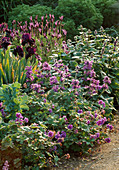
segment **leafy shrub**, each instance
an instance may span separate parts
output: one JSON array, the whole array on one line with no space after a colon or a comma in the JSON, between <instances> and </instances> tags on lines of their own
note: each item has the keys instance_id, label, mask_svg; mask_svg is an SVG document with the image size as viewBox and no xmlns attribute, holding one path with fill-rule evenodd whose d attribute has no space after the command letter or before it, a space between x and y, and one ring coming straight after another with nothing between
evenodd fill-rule
<instances>
[{"instance_id":1,"label":"leafy shrub","mask_svg":"<svg viewBox=\"0 0 119 170\"><path fill-rule=\"evenodd\" d=\"M39 0L35 3L38 4L42 5L40 6L45 6L43 5L50 7L54 8L52 9L56 8L56 7L58 4L58 0Z\"/></svg>"},{"instance_id":2,"label":"leafy shrub","mask_svg":"<svg viewBox=\"0 0 119 170\"><path fill-rule=\"evenodd\" d=\"M20 94L20 87L21 87L19 83L16 83L18 82L12 84L6 85L2 85L4 86L0 87L0 99L3 103L2 106L3 108L1 112L3 117L6 121L13 119L15 119L15 113L18 112L22 112L23 109L29 109L27 105L26 104L28 100L27 96L25 93L24 95Z\"/></svg>"},{"instance_id":3,"label":"leafy shrub","mask_svg":"<svg viewBox=\"0 0 119 170\"><path fill-rule=\"evenodd\" d=\"M34 20L37 14L38 16L38 22L40 22L41 16L46 16L44 15L48 14L46 15L53 14L52 11L51 7L44 6L38 5L40 4L31 6L27 5L23 4L24 5L19 5L15 8L9 13L8 25L11 26L12 21L14 20L25 23L25 21L31 21L28 19L32 16Z\"/></svg>"},{"instance_id":4,"label":"leafy shrub","mask_svg":"<svg viewBox=\"0 0 119 170\"><path fill-rule=\"evenodd\" d=\"M56 16L63 15L64 17L64 22L66 22L72 19L75 24L75 29L80 25L82 24L83 26L88 28L93 29L99 28L102 24L103 20L103 18L100 12L96 10L95 6L93 5L91 1L73 0L75 1L69 0L70 1L64 0L59 0L58 2L58 6L56 7L54 11ZM66 30L69 30L68 26ZM70 25L74 25L73 23Z\"/></svg>"},{"instance_id":5,"label":"leafy shrub","mask_svg":"<svg viewBox=\"0 0 119 170\"><path fill-rule=\"evenodd\" d=\"M77 62L82 62L83 60L90 59L95 63L94 66L94 68L101 82L106 75L110 77L112 81L113 82L109 85L109 89L104 92L106 92L105 97L106 98L111 97L115 97L116 102L115 104L118 105L117 103L119 103L119 95L118 93L119 85L118 81L119 77L118 72L119 74L118 55L118 37L114 38L108 35L102 27L100 29L97 33L97 31L93 32L84 28L81 26L80 25L79 32L80 36L75 36L75 41L71 43L69 41L70 53L63 55L63 53L61 58L65 60L65 59L70 62L72 60L77 60Z\"/></svg>"},{"instance_id":6,"label":"leafy shrub","mask_svg":"<svg viewBox=\"0 0 119 170\"><path fill-rule=\"evenodd\" d=\"M112 5L116 2L118 1L116 0L96 0L98 1L92 0L93 5L98 9L96 10L99 10L103 17L103 22L102 26L105 28L107 27L111 27L111 26L116 24L118 20L117 16L116 11L113 7L112 9Z\"/></svg>"},{"instance_id":7,"label":"leafy shrub","mask_svg":"<svg viewBox=\"0 0 119 170\"><path fill-rule=\"evenodd\" d=\"M57 164L57 162L59 159L56 152L57 146L60 144L58 144L52 140L52 138L48 136L45 132L47 131L47 127L41 123L39 124L32 124L29 126L18 126L15 121L10 121L7 123L3 123L5 122L1 121L0 126L0 132L1 152L7 159L9 163L9 168L19 168L26 169L31 168L40 169L49 165ZM14 157L11 152L10 155L12 156L12 160L11 158L6 156L4 153L8 152L8 147L10 151L11 151L15 154L17 154L15 158ZM1 167L3 163L3 158L1 161L0 167ZM17 156L18 154L19 151L19 156ZM51 151L52 149L52 153Z\"/></svg>"}]
</instances>

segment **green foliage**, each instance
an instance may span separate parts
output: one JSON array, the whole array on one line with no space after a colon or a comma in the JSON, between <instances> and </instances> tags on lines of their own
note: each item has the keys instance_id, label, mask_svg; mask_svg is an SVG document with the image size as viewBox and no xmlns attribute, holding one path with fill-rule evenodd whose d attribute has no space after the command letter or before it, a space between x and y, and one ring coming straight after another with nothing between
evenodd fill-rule
<instances>
[{"instance_id":1,"label":"green foliage","mask_svg":"<svg viewBox=\"0 0 119 170\"><path fill-rule=\"evenodd\" d=\"M29 109L27 105L26 104L28 100L27 96L26 94L22 95L22 93L20 96L20 89L21 85L20 84L16 82L16 83L11 84L7 85L2 85L4 86L0 87L0 99L3 103L3 105L5 108L4 110L6 115L4 115L4 117L7 121L13 119L15 119L15 113L18 112L22 112L23 109Z\"/></svg>"},{"instance_id":2,"label":"green foliage","mask_svg":"<svg viewBox=\"0 0 119 170\"><path fill-rule=\"evenodd\" d=\"M2 84L6 84L16 82L16 81L22 84L23 85L26 81L25 67L28 66L32 65L34 68L34 70L37 64L37 60L35 63L31 63L30 59L26 60L24 56L21 60L13 55L11 48L10 46L5 52L3 49L0 49L0 87Z\"/></svg>"},{"instance_id":3,"label":"green foliage","mask_svg":"<svg viewBox=\"0 0 119 170\"><path fill-rule=\"evenodd\" d=\"M118 59L119 61L118 54L118 37L115 38L108 35L102 26L98 32L97 31L93 32L84 28L81 26L80 25L79 32L80 36L75 36L75 41L73 42L68 42L70 50L70 51L71 52L64 56L62 56L62 59L69 58L69 64L71 60L83 63L81 62L84 60L91 59L95 64L94 63L94 68L101 82L106 75L110 77L112 81L113 82L109 85L109 89L107 91L106 89L105 95L104 97L107 98L111 96L115 97L116 102L115 104L119 103L119 99L118 94L119 85L118 81L119 77L118 72L119 74L119 70ZM108 97L106 97L107 94Z\"/></svg>"},{"instance_id":4,"label":"green foliage","mask_svg":"<svg viewBox=\"0 0 119 170\"><path fill-rule=\"evenodd\" d=\"M116 24L118 20L117 16L116 11L113 7L112 9L112 5L116 3L114 2L117 2L117 0L92 0L93 5L98 9L96 10L99 10L103 17L103 22L102 26L105 28L107 27L111 27L111 26Z\"/></svg>"},{"instance_id":5,"label":"green foliage","mask_svg":"<svg viewBox=\"0 0 119 170\"><path fill-rule=\"evenodd\" d=\"M8 15L9 11L13 10L11 9L17 6L17 5L22 3L22 1L20 0L15 1L13 0L1 0L0 3L0 20L5 21L6 22L8 18L9 14Z\"/></svg>"},{"instance_id":6,"label":"green foliage","mask_svg":"<svg viewBox=\"0 0 119 170\"><path fill-rule=\"evenodd\" d=\"M23 126L19 127L14 121L9 122L7 123L2 122L0 125L0 136L1 148L1 152L5 152L8 148L11 149L19 151L19 156L17 159L11 160L11 158L7 157L8 162L15 162L11 165L12 164L8 164L11 166L9 168L15 168L17 165L20 169L22 166L22 169L27 169L31 168L40 169L49 165L49 163L53 165L55 162L56 164L59 158L57 156L54 151L50 152L49 149L55 147L53 146L58 145L49 138L45 133L47 127L43 125L41 124L43 123L36 124L32 124L29 126ZM18 163L21 159L22 163L22 164L19 165ZM51 162L50 163L48 158L50 158ZM21 153L23 155L20 157ZM3 160L0 161L3 163ZM1 164L0 166L1 168Z\"/></svg>"},{"instance_id":7,"label":"green foliage","mask_svg":"<svg viewBox=\"0 0 119 170\"><path fill-rule=\"evenodd\" d=\"M55 14L57 17L63 15L64 17L64 21L66 22L70 20L73 20L72 24L74 28L74 22L75 24L75 29L81 24L85 27L92 29L94 29L98 28L102 25L103 19L103 18L100 12L98 10L97 12L95 7L90 0L86 1L78 0L59 0L58 5L55 9ZM70 29L69 27L68 30Z\"/></svg>"},{"instance_id":8,"label":"green foliage","mask_svg":"<svg viewBox=\"0 0 119 170\"><path fill-rule=\"evenodd\" d=\"M34 20L37 14L38 16L38 20L40 23L41 17L42 16L46 16L44 15L48 14L52 13L53 14L51 7L44 6L38 5L40 4L31 6L27 5L23 4L24 5L19 5L15 8L9 13L8 25L11 26L12 21L15 20L21 22L19 21L26 22L24 21L29 21L29 18L32 16Z\"/></svg>"},{"instance_id":9,"label":"green foliage","mask_svg":"<svg viewBox=\"0 0 119 170\"><path fill-rule=\"evenodd\" d=\"M45 6L43 5L50 7L54 8L52 9L56 8L56 7L58 4L58 0L39 0L35 3L38 4L42 5L40 6Z\"/></svg>"}]
</instances>

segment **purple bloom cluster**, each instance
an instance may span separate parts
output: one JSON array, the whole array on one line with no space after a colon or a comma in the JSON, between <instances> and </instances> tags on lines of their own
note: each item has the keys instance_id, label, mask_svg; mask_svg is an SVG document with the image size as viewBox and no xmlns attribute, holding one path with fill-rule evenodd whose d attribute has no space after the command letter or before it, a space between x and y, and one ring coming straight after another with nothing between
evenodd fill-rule
<instances>
[{"instance_id":1,"label":"purple bloom cluster","mask_svg":"<svg viewBox=\"0 0 119 170\"><path fill-rule=\"evenodd\" d=\"M109 138L105 138L105 142L110 143L111 141L111 139Z\"/></svg>"},{"instance_id":2,"label":"purple bloom cluster","mask_svg":"<svg viewBox=\"0 0 119 170\"><path fill-rule=\"evenodd\" d=\"M69 130L73 129L73 125L71 124L69 124L68 127L68 129L71 129Z\"/></svg>"},{"instance_id":3,"label":"purple bloom cluster","mask_svg":"<svg viewBox=\"0 0 119 170\"><path fill-rule=\"evenodd\" d=\"M32 89L38 93L41 91L41 85L36 83L35 84L31 84L31 89Z\"/></svg>"},{"instance_id":4,"label":"purple bloom cluster","mask_svg":"<svg viewBox=\"0 0 119 170\"><path fill-rule=\"evenodd\" d=\"M51 70L51 69L50 65L46 62L45 61L42 65L43 68L42 68L44 71Z\"/></svg>"},{"instance_id":5,"label":"purple bloom cluster","mask_svg":"<svg viewBox=\"0 0 119 170\"><path fill-rule=\"evenodd\" d=\"M52 85L57 83L58 82L56 76L52 76L51 78L50 76L50 84Z\"/></svg>"},{"instance_id":6,"label":"purple bloom cluster","mask_svg":"<svg viewBox=\"0 0 119 170\"><path fill-rule=\"evenodd\" d=\"M84 62L84 65L83 70L91 70L92 69L92 65L93 61L88 61L88 60Z\"/></svg>"},{"instance_id":7,"label":"purple bloom cluster","mask_svg":"<svg viewBox=\"0 0 119 170\"><path fill-rule=\"evenodd\" d=\"M17 117L15 121L16 123L22 125L25 121L27 124L29 120L27 120L29 119L25 117L24 120L22 114L20 113L16 113L16 117Z\"/></svg>"},{"instance_id":8,"label":"purple bloom cluster","mask_svg":"<svg viewBox=\"0 0 119 170\"><path fill-rule=\"evenodd\" d=\"M74 85L72 87L73 89L77 89L80 88L79 83L79 81L75 79L73 79L71 84Z\"/></svg>"},{"instance_id":9,"label":"purple bloom cluster","mask_svg":"<svg viewBox=\"0 0 119 170\"><path fill-rule=\"evenodd\" d=\"M27 79L26 82L32 82L34 79L35 78L31 75L33 74L32 70L32 66L26 66L25 70L27 70L26 75Z\"/></svg>"},{"instance_id":10,"label":"purple bloom cluster","mask_svg":"<svg viewBox=\"0 0 119 170\"><path fill-rule=\"evenodd\" d=\"M99 105L103 105L104 108L105 106L105 102L104 102L101 100L99 100L98 103Z\"/></svg>"},{"instance_id":11,"label":"purple bloom cluster","mask_svg":"<svg viewBox=\"0 0 119 170\"><path fill-rule=\"evenodd\" d=\"M108 130L112 130L113 128L113 126L108 124L105 126L110 129Z\"/></svg>"},{"instance_id":12,"label":"purple bloom cluster","mask_svg":"<svg viewBox=\"0 0 119 170\"><path fill-rule=\"evenodd\" d=\"M105 76L103 82L109 84L111 84L111 81L109 77L107 76Z\"/></svg>"},{"instance_id":13,"label":"purple bloom cluster","mask_svg":"<svg viewBox=\"0 0 119 170\"><path fill-rule=\"evenodd\" d=\"M99 127L100 126L104 124L107 120L105 116L104 118L99 119L96 123Z\"/></svg>"},{"instance_id":14,"label":"purple bloom cluster","mask_svg":"<svg viewBox=\"0 0 119 170\"><path fill-rule=\"evenodd\" d=\"M2 170L8 170L9 169L9 165L7 160L6 160L3 167L2 166Z\"/></svg>"},{"instance_id":15,"label":"purple bloom cluster","mask_svg":"<svg viewBox=\"0 0 119 170\"><path fill-rule=\"evenodd\" d=\"M53 131L49 131L48 133L48 137L52 138L54 136L54 132Z\"/></svg>"},{"instance_id":16,"label":"purple bloom cluster","mask_svg":"<svg viewBox=\"0 0 119 170\"><path fill-rule=\"evenodd\" d=\"M60 134L59 130L55 136L55 138L56 138L58 143L59 143L63 142L65 137L66 137L66 132L64 131L60 132L62 133Z\"/></svg>"},{"instance_id":17,"label":"purple bloom cluster","mask_svg":"<svg viewBox=\"0 0 119 170\"><path fill-rule=\"evenodd\" d=\"M100 133L96 133L95 135L90 134L90 139L94 138L95 139L99 138L100 137Z\"/></svg>"}]
</instances>

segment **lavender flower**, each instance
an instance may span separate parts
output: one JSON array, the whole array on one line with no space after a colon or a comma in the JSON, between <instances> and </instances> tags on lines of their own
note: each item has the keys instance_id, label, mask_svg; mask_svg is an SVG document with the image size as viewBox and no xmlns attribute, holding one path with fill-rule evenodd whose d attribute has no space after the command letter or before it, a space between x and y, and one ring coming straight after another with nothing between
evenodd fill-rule
<instances>
[{"instance_id":1,"label":"lavender flower","mask_svg":"<svg viewBox=\"0 0 119 170\"><path fill-rule=\"evenodd\" d=\"M52 85L57 83L58 82L56 76L52 76L51 78L50 76L50 84Z\"/></svg>"},{"instance_id":2,"label":"lavender flower","mask_svg":"<svg viewBox=\"0 0 119 170\"><path fill-rule=\"evenodd\" d=\"M25 117L24 120L27 124L28 123L29 119Z\"/></svg>"},{"instance_id":3,"label":"lavender flower","mask_svg":"<svg viewBox=\"0 0 119 170\"><path fill-rule=\"evenodd\" d=\"M79 83L79 81L75 79L73 79L71 84L74 85L72 87L73 89L80 88Z\"/></svg>"},{"instance_id":4,"label":"lavender flower","mask_svg":"<svg viewBox=\"0 0 119 170\"><path fill-rule=\"evenodd\" d=\"M41 85L36 83L35 84L31 84L31 89L32 89L38 93L41 91Z\"/></svg>"},{"instance_id":5,"label":"lavender flower","mask_svg":"<svg viewBox=\"0 0 119 170\"><path fill-rule=\"evenodd\" d=\"M108 130L112 130L113 128L113 126L108 124L105 126L110 129Z\"/></svg>"},{"instance_id":6,"label":"lavender flower","mask_svg":"<svg viewBox=\"0 0 119 170\"><path fill-rule=\"evenodd\" d=\"M64 131L60 132L63 133L61 135L61 139L62 137L65 138L66 136L66 132Z\"/></svg>"},{"instance_id":7,"label":"lavender flower","mask_svg":"<svg viewBox=\"0 0 119 170\"><path fill-rule=\"evenodd\" d=\"M71 129L69 130L73 129L73 125L71 123L69 126L68 124L68 129Z\"/></svg>"},{"instance_id":8,"label":"lavender flower","mask_svg":"<svg viewBox=\"0 0 119 170\"><path fill-rule=\"evenodd\" d=\"M2 169L3 170L8 170L9 169L9 165L7 160L6 160Z\"/></svg>"},{"instance_id":9,"label":"lavender flower","mask_svg":"<svg viewBox=\"0 0 119 170\"><path fill-rule=\"evenodd\" d=\"M49 109L49 112L52 113L52 109Z\"/></svg>"},{"instance_id":10,"label":"lavender flower","mask_svg":"<svg viewBox=\"0 0 119 170\"><path fill-rule=\"evenodd\" d=\"M92 65L93 61L87 61L89 60L85 61L84 65L83 70L91 70L92 69Z\"/></svg>"},{"instance_id":11,"label":"lavender flower","mask_svg":"<svg viewBox=\"0 0 119 170\"><path fill-rule=\"evenodd\" d=\"M60 132L56 132L58 133L55 135L56 140L57 139L61 137Z\"/></svg>"},{"instance_id":12,"label":"lavender flower","mask_svg":"<svg viewBox=\"0 0 119 170\"><path fill-rule=\"evenodd\" d=\"M48 134L48 136L52 138L54 134L54 132L53 131L49 131Z\"/></svg>"},{"instance_id":13,"label":"lavender flower","mask_svg":"<svg viewBox=\"0 0 119 170\"><path fill-rule=\"evenodd\" d=\"M103 105L104 108L105 106L105 101L104 103L101 99L100 101L99 99L98 104Z\"/></svg>"},{"instance_id":14,"label":"lavender flower","mask_svg":"<svg viewBox=\"0 0 119 170\"><path fill-rule=\"evenodd\" d=\"M51 69L50 65L46 62L44 62L42 66L44 71L51 70Z\"/></svg>"},{"instance_id":15,"label":"lavender flower","mask_svg":"<svg viewBox=\"0 0 119 170\"><path fill-rule=\"evenodd\" d=\"M83 113L82 109L80 110L79 108L78 113Z\"/></svg>"},{"instance_id":16,"label":"lavender flower","mask_svg":"<svg viewBox=\"0 0 119 170\"><path fill-rule=\"evenodd\" d=\"M88 126L90 124L90 120L88 120L87 122Z\"/></svg>"},{"instance_id":17,"label":"lavender flower","mask_svg":"<svg viewBox=\"0 0 119 170\"><path fill-rule=\"evenodd\" d=\"M110 84L111 82L110 78L107 76L105 76L103 82L106 83Z\"/></svg>"},{"instance_id":18,"label":"lavender flower","mask_svg":"<svg viewBox=\"0 0 119 170\"><path fill-rule=\"evenodd\" d=\"M105 141L108 143L112 142L111 141L111 139L109 138L105 138Z\"/></svg>"}]
</instances>

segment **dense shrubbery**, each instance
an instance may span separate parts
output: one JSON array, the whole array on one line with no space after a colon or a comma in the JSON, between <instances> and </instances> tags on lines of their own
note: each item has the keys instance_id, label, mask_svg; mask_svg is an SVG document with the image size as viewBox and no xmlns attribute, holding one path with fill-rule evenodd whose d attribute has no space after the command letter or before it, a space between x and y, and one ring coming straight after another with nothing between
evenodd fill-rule
<instances>
[{"instance_id":1,"label":"dense shrubbery","mask_svg":"<svg viewBox=\"0 0 119 170\"><path fill-rule=\"evenodd\" d=\"M26 21L23 27L19 22L16 31L16 21L13 21L13 29L11 33L6 24L1 24L1 55L1 62L0 73L2 76L0 91L0 134L1 151L5 157L1 159L1 168L7 158L10 168L12 167L25 169L32 168L38 169L48 166L56 165L61 156L64 156L67 160L70 156L66 153L73 151L77 151L81 154L87 154L91 152L95 146L99 145L104 142L110 142L110 138L108 138L108 133L114 128L109 123L113 118L112 112L116 111L115 104L119 104L119 85L118 42L118 38L114 38L107 35L102 27L99 31L92 32L80 26L79 31L79 36L75 36L75 41L68 40L67 45L66 43L61 35L61 30L66 36L66 30L60 28L62 27L63 16L59 17L60 22L58 21L54 22L54 17L54 15L45 16L48 21L46 21L42 15L40 26L36 17L34 23L31 16L29 26ZM12 77L13 71L8 71L12 68L9 66L13 64L15 70L16 62L21 63L16 70L22 69L24 71L16 72L16 77L20 77L21 79L25 76L25 82L21 81L22 86L16 82L19 78ZM9 159L5 155L9 148L20 152L20 158ZM48 41L50 41L52 47L49 52L50 57L44 58ZM52 44L55 39L59 50L57 51ZM36 44L43 39L39 46ZM10 81L4 82L5 78ZM44 29L48 23L47 30ZM8 83L8 85L1 85L4 83ZM50 34L48 34L48 29L50 29ZM8 32L5 38L5 32ZM26 65L22 65L25 61ZM53 22L55 26L53 29ZM41 46L43 54L41 53ZM12 81L16 83L11 84ZM8 47L12 44L11 48Z\"/></svg>"},{"instance_id":2,"label":"dense shrubbery","mask_svg":"<svg viewBox=\"0 0 119 170\"><path fill-rule=\"evenodd\" d=\"M64 16L64 20L65 28L68 32L68 34L67 38L73 39L73 38L77 33L78 35L77 28L81 24L85 27L92 29L92 30L100 28L101 24L105 27L110 27L115 24L117 23L118 17L114 8L111 8L112 4L113 4L117 1L115 0L101 0L97 1L91 0L86 1L78 0L59 0L55 5L54 1L49 2L45 1L40 1L32 3L33 6L29 6L31 2L27 3L28 2L23 2L26 3L21 5L11 10L13 11L9 12L9 16L8 20L9 26L12 22L12 20L22 21L23 23L26 19L27 21L31 15L32 15L34 19L36 15L39 15L39 19L42 15L49 14L55 14L57 20L62 14ZM46 6L41 6L41 5L45 5Z\"/></svg>"},{"instance_id":3,"label":"dense shrubbery","mask_svg":"<svg viewBox=\"0 0 119 170\"><path fill-rule=\"evenodd\" d=\"M15 8L9 13L8 25L11 26L12 26L12 21L15 20L21 22L22 20L22 23L25 23L25 21L29 21L27 22L31 21L29 19L32 15L32 17L34 20L37 14L38 18L38 22L42 21L41 20L41 17L46 15L53 14L52 8L50 7L38 5L35 5L31 6L23 4L24 5L19 5Z\"/></svg>"},{"instance_id":4,"label":"dense shrubbery","mask_svg":"<svg viewBox=\"0 0 119 170\"><path fill-rule=\"evenodd\" d=\"M97 11L98 9L103 17L103 23L102 25L104 28L109 27L116 24L118 21L118 17L116 12L117 11L113 9L112 6L113 4L117 2L117 0L96 0L98 1L92 0L92 2L97 9Z\"/></svg>"}]
</instances>

